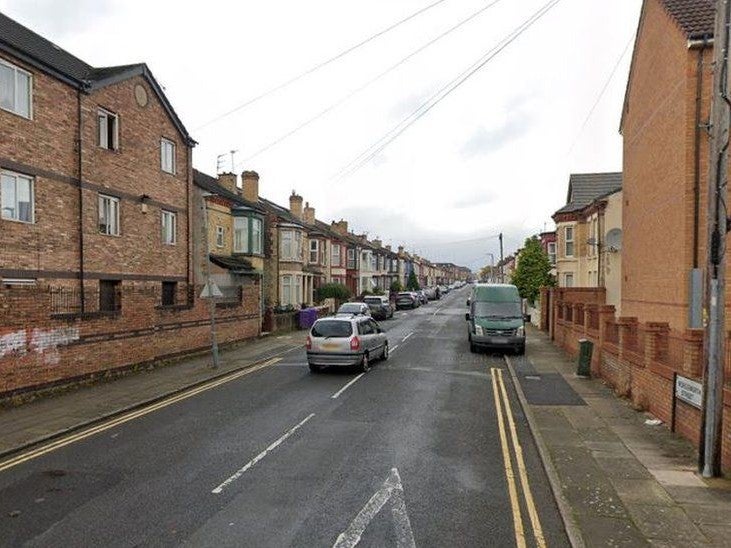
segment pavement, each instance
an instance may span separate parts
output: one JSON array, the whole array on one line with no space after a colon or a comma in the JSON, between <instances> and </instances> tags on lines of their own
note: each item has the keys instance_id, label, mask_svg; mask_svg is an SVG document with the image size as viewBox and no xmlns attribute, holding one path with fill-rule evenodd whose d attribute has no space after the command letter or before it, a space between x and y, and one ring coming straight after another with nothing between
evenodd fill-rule
<instances>
[{"instance_id":1,"label":"pavement","mask_svg":"<svg viewBox=\"0 0 731 548\"><path fill-rule=\"evenodd\" d=\"M393 320L381 322L390 339L391 357L362 375L349 370L310 374L301 341L269 339L227 354L224 361L234 371L210 381L204 358L98 385L0 413L0 436L6 448L90 418L94 423L0 458L0 545L217 546L569 546L564 523L504 357L469 353L464 316L467 290L461 290L413 311L399 312ZM193 379L198 383L187 391L180 386ZM129 406L105 420L98 417Z\"/></svg>"},{"instance_id":2,"label":"pavement","mask_svg":"<svg viewBox=\"0 0 731 548\"><path fill-rule=\"evenodd\" d=\"M575 544L583 543L587 546L731 546L731 481L724 479L706 480L696 473L696 453L691 443L673 433L664 425L651 426L644 422L655 417L633 410L627 400L618 398L601 381L578 378L575 374L576 364L550 342L546 335L530 328L526 357L510 357L512 369L525 397L526 410L539 447L544 457Z\"/></svg>"}]
</instances>

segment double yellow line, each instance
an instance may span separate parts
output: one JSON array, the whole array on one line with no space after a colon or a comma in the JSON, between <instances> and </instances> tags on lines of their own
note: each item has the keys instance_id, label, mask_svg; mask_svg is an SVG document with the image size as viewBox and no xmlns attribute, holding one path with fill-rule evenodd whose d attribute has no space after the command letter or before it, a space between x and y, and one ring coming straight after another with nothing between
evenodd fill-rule
<instances>
[{"instance_id":1,"label":"double yellow line","mask_svg":"<svg viewBox=\"0 0 731 548\"><path fill-rule=\"evenodd\" d=\"M526 547L526 536L524 528L516 478L513 466L513 460L506 430L506 418L514 452L518 476L536 545L540 548L545 548L546 544L537 510L535 505L530 487L522 449L517 433L510 402L503 379L502 370L498 368L490 368L491 375L504 465L510 499L516 541L516 545L520 548ZM503 405L505 410L503 414Z\"/></svg>"},{"instance_id":2,"label":"double yellow line","mask_svg":"<svg viewBox=\"0 0 731 548\"><path fill-rule=\"evenodd\" d=\"M0 463L0 472L58 449L143 416L216 387L257 371L281 361L282 358L274 357L248 368L217 379L155 403L145 407L120 416L100 424L62 438L16 456Z\"/></svg>"}]
</instances>

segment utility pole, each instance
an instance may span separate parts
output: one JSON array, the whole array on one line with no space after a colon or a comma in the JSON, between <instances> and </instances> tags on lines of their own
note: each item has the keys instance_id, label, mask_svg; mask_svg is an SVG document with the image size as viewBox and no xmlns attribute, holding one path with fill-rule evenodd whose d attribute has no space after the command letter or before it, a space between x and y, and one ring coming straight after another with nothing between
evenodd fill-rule
<instances>
[{"instance_id":1,"label":"utility pole","mask_svg":"<svg viewBox=\"0 0 731 548\"><path fill-rule=\"evenodd\" d=\"M205 241L205 257L204 261L205 267L205 273L207 282L206 287L208 290L208 299L210 319L210 330L212 349L212 365L213 369L218 369L219 365L219 351L217 342L215 316L215 300L213 294L213 288L210 265L210 245L208 216L205 195L201 199L202 206L203 226Z\"/></svg>"},{"instance_id":2,"label":"utility pole","mask_svg":"<svg viewBox=\"0 0 731 548\"><path fill-rule=\"evenodd\" d=\"M502 231L499 235L500 253L500 283L504 283L504 262L503 240L503 236Z\"/></svg>"},{"instance_id":3,"label":"utility pole","mask_svg":"<svg viewBox=\"0 0 731 548\"><path fill-rule=\"evenodd\" d=\"M703 379L704 385L703 395L704 399L699 467L703 477L720 476L720 459L723 394L723 370L725 351L725 242L728 229L726 210L729 133L729 125L731 121L731 104L728 95L729 59L729 24L731 20L731 5L728 0L717 0L714 39L714 70L711 115L711 134L708 191L708 221L707 306L709 318L706 330L706 360Z\"/></svg>"}]
</instances>

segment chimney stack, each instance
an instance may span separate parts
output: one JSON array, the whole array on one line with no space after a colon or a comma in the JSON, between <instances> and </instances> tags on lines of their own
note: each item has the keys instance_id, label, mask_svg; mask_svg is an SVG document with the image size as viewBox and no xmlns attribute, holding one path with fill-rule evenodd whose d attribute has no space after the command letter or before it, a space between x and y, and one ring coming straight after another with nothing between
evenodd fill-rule
<instances>
[{"instance_id":1,"label":"chimney stack","mask_svg":"<svg viewBox=\"0 0 731 548\"><path fill-rule=\"evenodd\" d=\"M348 235L348 222L342 219L338 222L332 221L331 226L336 232L342 235Z\"/></svg>"},{"instance_id":2,"label":"chimney stack","mask_svg":"<svg viewBox=\"0 0 731 548\"><path fill-rule=\"evenodd\" d=\"M376 247L381 248L382 246L382 242L380 239L376 239L372 242Z\"/></svg>"},{"instance_id":3,"label":"chimney stack","mask_svg":"<svg viewBox=\"0 0 731 548\"><path fill-rule=\"evenodd\" d=\"M255 171L243 171L241 175L242 183L242 187L241 194L244 199L257 204L259 200L259 174Z\"/></svg>"},{"instance_id":4,"label":"chimney stack","mask_svg":"<svg viewBox=\"0 0 731 548\"><path fill-rule=\"evenodd\" d=\"M387 250L390 252L392 251L392 246L390 245L386 245L385 248Z\"/></svg>"},{"instance_id":5,"label":"chimney stack","mask_svg":"<svg viewBox=\"0 0 731 548\"><path fill-rule=\"evenodd\" d=\"M307 223L311 225L315 225L315 208L309 206L309 202L306 202L304 210L304 218L303 220Z\"/></svg>"},{"instance_id":6,"label":"chimney stack","mask_svg":"<svg viewBox=\"0 0 731 548\"><path fill-rule=\"evenodd\" d=\"M233 193L237 193L237 178L235 174L226 172L218 175L218 184L225 188L227 190Z\"/></svg>"},{"instance_id":7,"label":"chimney stack","mask_svg":"<svg viewBox=\"0 0 731 548\"><path fill-rule=\"evenodd\" d=\"M399 255L403 255L404 251L404 246L398 246L398 253Z\"/></svg>"},{"instance_id":8,"label":"chimney stack","mask_svg":"<svg viewBox=\"0 0 731 548\"><path fill-rule=\"evenodd\" d=\"M290 205L290 211L297 219L302 220L303 216L303 198L300 196L293 190L291 195L289 199Z\"/></svg>"}]
</instances>

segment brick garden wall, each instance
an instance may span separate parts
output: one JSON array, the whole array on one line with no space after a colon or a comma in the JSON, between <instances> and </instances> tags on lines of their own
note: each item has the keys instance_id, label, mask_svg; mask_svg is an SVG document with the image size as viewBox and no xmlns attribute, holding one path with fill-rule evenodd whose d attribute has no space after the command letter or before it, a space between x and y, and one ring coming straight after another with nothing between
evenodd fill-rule
<instances>
[{"instance_id":1,"label":"brick garden wall","mask_svg":"<svg viewBox=\"0 0 731 548\"><path fill-rule=\"evenodd\" d=\"M0 397L61 382L86 378L139 364L159 361L210 347L210 329L208 302L194 297L202 291L200 286L191 289L193 299L189 302L187 288L182 288L178 306L161 307L159 284L124 281L121 292L121 310L115 313L52 314L53 307L58 305L54 289L48 286L30 287L0 287L0 315L4 318L0 330ZM239 298L217 303L216 308L218 342L223 344L255 337L260 333L259 298L259 280L252 279L243 284Z\"/></svg>"},{"instance_id":2,"label":"brick garden wall","mask_svg":"<svg viewBox=\"0 0 731 548\"><path fill-rule=\"evenodd\" d=\"M615 317L614 307L597 303L598 294L594 290L561 288L551 290L550 300L553 304L552 316L554 320L550 334L555 343L573 356L577 356L579 339L587 339L595 343L591 369L594 376L602 378L620 396L629 398L636 409L647 410L673 428L679 434L697 444L700 436L701 418L699 409L680 401L673 402L674 379L676 374L702 382L703 344L703 331L699 329L671 330L667 323L657 322L642 323L632 317ZM725 367L725 377L722 461L726 472L731 471L731 331L727 335L728 354Z\"/></svg>"}]
</instances>

